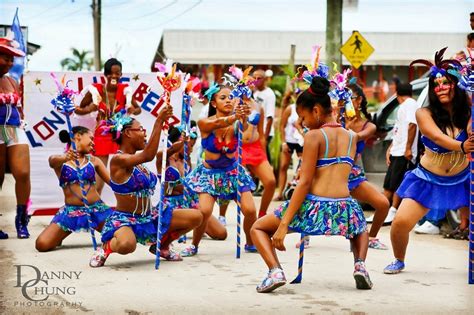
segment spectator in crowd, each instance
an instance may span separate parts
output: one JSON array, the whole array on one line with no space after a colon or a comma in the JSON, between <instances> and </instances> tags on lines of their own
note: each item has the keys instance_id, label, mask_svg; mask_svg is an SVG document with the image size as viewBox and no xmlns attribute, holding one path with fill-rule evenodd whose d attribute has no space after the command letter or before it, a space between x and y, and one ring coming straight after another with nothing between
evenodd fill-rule
<instances>
[{"instance_id":1,"label":"spectator in crowd","mask_svg":"<svg viewBox=\"0 0 474 315\"><path fill-rule=\"evenodd\" d=\"M256 87L256 91L254 91L254 99L263 107L264 111L264 132L266 144L266 150L268 159L271 165L272 159L270 154L269 145L274 135L274 131L273 124L275 117L276 96L272 89L267 86L267 82L264 70L256 70L253 74L254 79L257 80Z\"/></svg>"},{"instance_id":2,"label":"spectator in crowd","mask_svg":"<svg viewBox=\"0 0 474 315\"><path fill-rule=\"evenodd\" d=\"M391 202L392 206L384 223L390 223L393 219L397 208L400 202L399 197L394 193L398 188L401 183L406 172L414 168L417 154L417 127L415 115L417 108L417 103L412 97L412 86L408 83L400 83L397 87L396 91L399 104L399 108L393 132L393 140L386 153L386 160L388 167L384 182L384 194Z\"/></svg>"}]
</instances>

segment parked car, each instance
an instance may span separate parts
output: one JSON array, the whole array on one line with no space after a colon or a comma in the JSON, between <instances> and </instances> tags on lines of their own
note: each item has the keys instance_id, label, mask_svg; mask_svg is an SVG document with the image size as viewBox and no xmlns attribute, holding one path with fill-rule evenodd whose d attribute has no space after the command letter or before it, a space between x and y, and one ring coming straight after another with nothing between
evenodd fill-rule
<instances>
[{"instance_id":1,"label":"parked car","mask_svg":"<svg viewBox=\"0 0 474 315\"><path fill-rule=\"evenodd\" d=\"M393 131L398 111L400 105L397 100L396 95L393 95L384 103L374 115L373 120L377 127L376 134L373 139L370 139L362 155L362 163L367 177L369 181L375 184L382 190L384 177L388 167L386 163L386 152L393 138ZM411 82L413 89L413 97L417 102L419 108L428 105L428 76ZM457 210L451 210L447 212L446 217L449 224L453 229L458 226L460 222L459 213ZM368 208L370 206L364 205Z\"/></svg>"},{"instance_id":2,"label":"parked car","mask_svg":"<svg viewBox=\"0 0 474 315\"><path fill-rule=\"evenodd\" d=\"M373 120L377 127L377 132L373 139L369 140L365 149L362 155L362 162L369 181L371 176L378 178L381 174L384 176L387 170L387 166L385 157L386 151L392 141L393 135L393 131L398 111L400 105L397 100L396 95L392 95L386 102L381 105L379 109L374 115L374 119ZM413 87L413 97L418 103L419 107L426 106L427 102L428 82L428 78L423 78L412 81L411 83ZM377 183L378 179L374 182Z\"/></svg>"}]
</instances>

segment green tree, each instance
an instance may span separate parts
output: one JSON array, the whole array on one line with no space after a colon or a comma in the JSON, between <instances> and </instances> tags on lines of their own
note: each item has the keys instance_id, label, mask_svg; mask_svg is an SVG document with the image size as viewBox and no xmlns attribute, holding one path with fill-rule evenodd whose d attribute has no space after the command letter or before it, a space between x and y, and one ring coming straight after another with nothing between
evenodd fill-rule
<instances>
[{"instance_id":1,"label":"green tree","mask_svg":"<svg viewBox=\"0 0 474 315\"><path fill-rule=\"evenodd\" d=\"M79 51L79 50L75 48L71 48L72 54L72 58L69 57L62 60L60 63L63 70L76 71L91 70L93 66L93 59L91 55L90 57L91 51L83 50Z\"/></svg>"}]
</instances>

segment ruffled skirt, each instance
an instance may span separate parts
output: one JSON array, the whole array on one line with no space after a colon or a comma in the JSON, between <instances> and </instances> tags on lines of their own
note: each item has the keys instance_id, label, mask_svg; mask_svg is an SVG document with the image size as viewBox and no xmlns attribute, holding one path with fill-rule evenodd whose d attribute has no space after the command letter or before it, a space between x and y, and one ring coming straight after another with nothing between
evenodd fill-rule
<instances>
[{"instance_id":1,"label":"ruffled skirt","mask_svg":"<svg viewBox=\"0 0 474 315\"><path fill-rule=\"evenodd\" d=\"M366 221L362 210L358 202L350 197L336 199L316 196L308 194L299 210L295 215L289 225L289 229L294 232L303 233L309 235L327 235L325 236L336 235L343 236L347 238L352 238L366 231L367 227ZM274 212L275 216L281 219L285 213L288 207L290 201L286 201Z\"/></svg>"},{"instance_id":2,"label":"ruffled skirt","mask_svg":"<svg viewBox=\"0 0 474 315\"><path fill-rule=\"evenodd\" d=\"M132 229L136 237L137 242L144 245L150 245L156 243L157 227L154 219L152 213L156 215L155 210L142 215L140 214L132 214L132 213L115 210L107 219L102 232L102 244L112 239L115 232L122 227L128 226Z\"/></svg>"},{"instance_id":3,"label":"ruffled skirt","mask_svg":"<svg viewBox=\"0 0 474 315\"><path fill-rule=\"evenodd\" d=\"M193 192L197 194L206 193L217 199L228 200L233 200L237 198L237 191L246 192L251 191L255 189L255 184L246 170L242 166L238 172L238 164L235 163L227 168L219 169L211 169L207 168L202 164L198 166L184 179L184 184L191 194Z\"/></svg>"},{"instance_id":4,"label":"ruffled skirt","mask_svg":"<svg viewBox=\"0 0 474 315\"><path fill-rule=\"evenodd\" d=\"M458 174L453 176L442 176L431 173L420 165L415 169L406 173L402 182L396 193L402 198L408 198L412 199L429 209L436 211L436 216L441 217L440 211L446 213L447 210L453 209L453 210L469 206L469 195L470 191L469 182L469 167Z\"/></svg>"},{"instance_id":5,"label":"ruffled skirt","mask_svg":"<svg viewBox=\"0 0 474 315\"><path fill-rule=\"evenodd\" d=\"M51 222L56 224L62 229L67 232L72 232L89 231L90 228L88 218L88 212L91 218L92 228L95 229L111 215L112 209L105 204L100 200L87 207L85 206L65 205L59 209L59 210L53 218Z\"/></svg>"}]
</instances>

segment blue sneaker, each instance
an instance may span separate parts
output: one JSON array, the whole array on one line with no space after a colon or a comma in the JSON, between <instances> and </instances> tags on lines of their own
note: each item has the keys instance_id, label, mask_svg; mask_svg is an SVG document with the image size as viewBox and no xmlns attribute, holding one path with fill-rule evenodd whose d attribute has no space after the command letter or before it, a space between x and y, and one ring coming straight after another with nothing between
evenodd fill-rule
<instances>
[{"instance_id":1,"label":"blue sneaker","mask_svg":"<svg viewBox=\"0 0 474 315\"><path fill-rule=\"evenodd\" d=\"M4 232L1 230L0 231L0 239L8 239L8 234Z\"/></svg>"},{"instance_id":2,"label":"blue sneaker","mask_svg":"<svg viewBox=\"0 0 474 315\"><path fill-rule=\"evenodd\" d=\"M404 270L405 266L404 262L400 260L396 259L396 260L387 266L383 271L386 274L397 274Z\"/></svg>"},{"instance_id":3,"label":"blue sneaker","mask_svg":"<svg viewBox=\"0 0 474 315\"><path fill-rule=\"evenodd\" d=\"M244 247L245 252L250 253L258 253L258 251L255 245L247 245L247 243Z\"/></svg>"}]
</instances>

